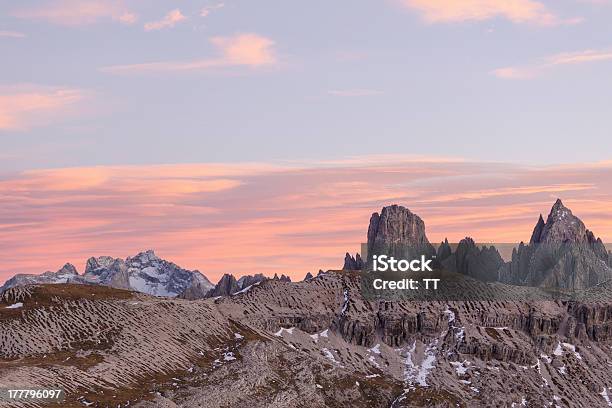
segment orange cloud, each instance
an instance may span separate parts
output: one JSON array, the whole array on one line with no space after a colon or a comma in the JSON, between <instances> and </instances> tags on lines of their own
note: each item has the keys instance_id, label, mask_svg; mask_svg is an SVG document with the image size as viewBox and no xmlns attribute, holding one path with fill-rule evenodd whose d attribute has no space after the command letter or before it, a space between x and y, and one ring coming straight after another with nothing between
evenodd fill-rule
<instances>
[{"instance_id":1,"label":"orange cloud","mask_svg":"<svg viewBox=\"0 0 612 408\"><path fill-rule=\"evenodd\" d=\"M174 9L166 14L162 20L151 22L146 23L144 26L145 31L160 30L160 29L171 28L180 22L186 20L186 18L179 9Z\"/></svg>"},{"instance_id":2,"label":"orange cloud","mask_svg":"<svg viewBox=\"0 0 612 408\"><path fill-rule=\"evenodd\" d=\"M219 51L220 57L185 61L171 61L112 66L101 68L104 72L120 74L151 72L194 71L233 67L246 67L255 68L277 64L277 58L273 49L274 43L271 39L256 34L249 33L225 37L214 37L209 40Z\"/></svg>"},{"instance_id":3,"label":"orange cloud","mask_svg":"<svg viewBox=\"0 0 612 408\"><path fill-rule=\"evenodd\" d=\"M468 21L482 21L500 17L516 23L528 23L547 26L565 23L576 23L581 21L577 19L569 20L562 20L550 11L541 2L530 0L508 0L502 1L480 0L401 0L401 4L420 13L423 19L429 23L444 23Z\"/></svg>"},{"instance_id":4,"label":"orange cloud","mask_svg":"<svg viewBox=\"0 0 612 408\"><path fill-rule=\"evenodd\" d=\"M108 166L29 171L1 178L0 186L0 282L17 272L38 272L58 268L68 260L81 268L88 256L105 254L124 257L149 248L184 267L199 269L214 281L224 273L285 273L301 279L306 272L339 267L346 251L356 252L365 239L370 214L391 203L404 204L424 219L430 241L439 242L446 237L455 242L468 235L481 242L515 242L528 239L539 214L547 212L558 196L603 240L612 240L612 216L608 213L612 202L612 162L542 167L525 167L509 164L473 162L431 157L367 156L336 161L283 164L257 163L161 165L155 166Z\"/></svg>"},{"instance_id":5,"label":"orange cloud","mask_svg":"<svg viewBox=\"0 0 612 408\"><path fill-rule=\"evenodd\" d=\"M73 111L76 105L84 99L86 94L83 90L68 88L35 86L31 85L20 85L10 87L0 88L0 130L24 130L49 123Z\"/></svg>"},{"instance_id":6,"label":"orange cloud","mask_svg":"<svg viewBox=\"0 0 612 408\"><path fill-rule=\"evenodd\" d=\"M131 24L137 21L136 15L129 11L122 0L53 0L36 7L31 8L19 9L13 12L13 16L24 19L41 20L54 24L74 26L93 24L98 22L103 19L111 19L126 24Z\"/></svg>"},{"instance_id":7,"label":"orange cloud","mask_svg":"<svg viewBox=\"0 0 612 408\"><path fill-rule=\"evenodd\" d=\"M501 79L532 79L540 75L546 71L560 66L584 64L589 63L603 62L612 60L612 50L587 50L583 51L562 53L550 56L528 65L506 67L493 70L492 74Z\"/></svg>"}]
</instances>

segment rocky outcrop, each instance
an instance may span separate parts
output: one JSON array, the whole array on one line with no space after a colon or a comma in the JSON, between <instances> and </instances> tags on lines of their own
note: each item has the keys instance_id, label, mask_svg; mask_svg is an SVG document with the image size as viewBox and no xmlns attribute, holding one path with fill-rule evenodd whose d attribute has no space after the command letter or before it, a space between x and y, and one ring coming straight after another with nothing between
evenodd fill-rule
<instances>
[{"instance_id":1,"label":"rocky outcrop","mask_svg":"<svg viewBox=\"0 0 612 408\"><path fill-rule=\"evenodd\" d=\"M191 284L180 294L177 296L180 298L189 300L193 300L202 299L206 297L208 292L215 286L203 275L198 271L194 271Z\"/></svg>"},{"instance_id":2,"label":"rocky outcrop","mask_svg":"<svg viewBox=\"0 0 612 408\"><path fill-rule=\"evenodd\" d=\"M308 272L305 276L303 280L304 281L309 281L314 278L311 272Z\"/></svg>"},{"instance_id":3,"label":"rocky outcrop","mask_svg":"<svg viewBox=\"0 0 612 408\"><path fill-rule=\"evenodd\" d=\"M429 243L425 233L425 225L422 219L418 215L414 214L408 209L402 206L396 205L392 205L383 208L380 214L374 212L371 217L367 235L368 241L368 250L378 244L402 244L418 246Z\"/></svg>"},{"instance_id":4,"label":"rocky outcrop","mask_svg":"<svg viewBox=\"0 0 612 408\"><path fill-rule=\"evenodd\" d=\"M263 274L259 273L260 274L252 275L246 275L241 277L237 282L240 289L241 290L253 285L264 281L267 279Z\"/></svg>"},{"instance_id":5,"label":"rocky outcrop","mask_svg":"<svg viewBox=\"0 0 612 408\"><path fill-rule=\"evenodd\" d=\"M359 270L363 269L364 265L360 255L359 253L356 253L356 256L354 257L349 253L347 252L345 256L343 268L342 266L343 271L344 270Z\"/></svg>"},{"instance_id":6,"label":"rocky outcrop","mask_svg":"<svg viewBox=\"0 0 612 408\"><path fill-rule=\"evenodd\" d=\"M273 278L271 279L276 280L283 282L291 282L291 281L290 277L283 274L282 273L280 277L275 273ZM243 289L245 288L240 288Z\"/></svg>"},{"instance_id":7,"label":"rocky outcrop","mask_svg":"<svg viewBox=\"0 0 612 408\"><path fill-rule=\"evenodd\" d=\"M443 266L449 270L458 273L486 282L498 281L498 270L504 263L503 259L494 246L487 247L483 246L482 248L477 247L472 238L467 237L459 242L455 252L445 258L442 259Z\"/></svg>"},{"instance_id":8,"label":"rocky outcrop","mask_svg":"<svg viewBox=\"0 0 612 408\"><path fill-rule=\"evenodd\" d=\"M241 290L235 277L231 274L224 274L214 288L207 293L206 297L228 296L237 292Z\"/></svg>"},{"instance_id":9,"label":"rocky outcrop","mask_svg":"<svg viewBox=\"0 0 612 408\"><path fill-rule=\"evenodd\" d=\"M375 213L371 215L367 236L367 241L368 259L377 254L386 254L394 257L398 259L411 259L421 255L432 256L436 253L434 248L429 242L425 233L425 225L422 219L403 206L393 205L382 208L381 214Z\"/></svg>"},{"instance_id":10,"label":"rocky outcrop","mask_svg":"<svg viewBox=\"0 0 612 408\"><path fill-rule=\"evenodd\" d=\"M128 266L124 260L107 256L94 258L94 257L88 259L85 272L84 277L89 282L113 287L123 289L130 289Z\"/></svg>"},{"instance_id":11,"label":"rocky outcrop","mask_svg":"<svg viewBox=\"0 0 612 408\"><path fill-rule=\"evenodd\" d=\"M499 275L500 281L512 284L574 290L589 288L612 279L612 269L610 265L610 256L602 241L586 228L583 222L577 217L558 199L554 204L545 222L541 214L534 228L530 241L528 245L521 243L517 249L513 250L511 262L500 268Z\"/></svg>"},{"instance_id":12,"label":"rocky outcrop","mask_svg":"<svg viewBox=\"0 0 612 408\"><path fill-rule=\"evenodd\" d=\"M436 258L439 262L443 261L448 258L452 254L452 250L447 238L440 245L437 250L437 254Z\"/></svg>"}]
</instances>

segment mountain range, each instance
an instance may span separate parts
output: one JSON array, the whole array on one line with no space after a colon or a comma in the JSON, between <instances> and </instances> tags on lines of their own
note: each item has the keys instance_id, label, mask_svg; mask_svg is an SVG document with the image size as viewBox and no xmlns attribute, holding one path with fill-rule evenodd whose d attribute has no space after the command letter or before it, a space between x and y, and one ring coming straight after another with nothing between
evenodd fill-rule
<instances>
[{"instance_id":1,"label":"mountain range","mask_svg":"<svg viewBox=\"0 0 612 408\"><path fill-rule=\"evenodd\" d=\"M182 268L173 263L160 258L151 249L124 260L108 256L92 257L87 260L84 274L80 275L73 265L68 263L56 272L49 271L40 275L30 274L18 274L6 281L4 285L0 287L0 292L12 287L33 284L57 284L66 283L110 286L114 288L131 290L155 296L174 297L180 297L186 299L196 299L210 297L231 295L267 279L263 274L246 275L237 280L232 274L225 274L216 285L211 283L207 277L197 270L190 271ZM285 281L290 281L289 277L282 274L279 278L276 274L272 279L279 279Z\"/></svg>"},{"instance_id":2,"label":"mountain range","mask_svg":"<svg viewBox=\"0 0 612 408\"><path fill-rule=\"evenodd\" d=\"M586 300L551 301L531 300L524 295L539 290L530 286L487 281L508 265L526 265L527 277L533 271L543 271L545 279L563 270L552 256L549 269L528 266L534 256L515 256L519 261L501 261L495 248L478 246L467 238L455 247L440 244L435 253L459 273L473 278L479 290L494 284L512 295L503 300L417 302L404 300L371 300L362 295L360 271L330 270L296 283L283 279L264 279L259 275L240 281L226 274L212 293L161 297L99 284L39 283L12 286L0 293L0 387L17 388L25 384L41 387L57 386L67 390L61 407L105 406L146 408L231 407L469 407L612 407L612 281L602 281L585 289ZM373 248L416 244L430 250L422 219L399 205L374 217ZM557 204L550 222L537 223L533 240L522 247L540 246L545 239L556 246L579 242L588 246L575 261L603 259L599 244ZM112 267L116 260L96 259L82 276L69 266L52 279L96 277L107 283L110 275L122 276L123 265ZM149 254L123 262L136 270L127 275L127 283L149 266L162 270L169 267ZM178 277L161 286L166 290L173 287L169 282L186 282Z\"/></svg>"},{"instance_id":3,"label":"mountain range","mask_svg":"<svg viewBox=\"0 0 612 408\"><path fill-rule=\"evenodd\" d=\"M374 213L371 217L368 231L367 254L409 252L413 249L420 253L435 254L440 266L450 271L466 275L485 282L501 282L514 285L575 290L584 290L612 279L612 253L607 250L601 239L596 237L570 209L564 206L561 200L557 199L551 209L546 221L540 216L534 228L530 241L526 244L522 242L513 250L511 260L505 262L495 246L478 246L472 238L466 237L453 247L445 240L435 249L430 243L425 233L424 223L419 216L404 207L395 205L383 208L380 214ZM343 266L343 270L362 270L367 266L358 252L354 257L347 252ZM400 257L410 258L410 254L399 254Z\"/></svg>"}]
</instances>

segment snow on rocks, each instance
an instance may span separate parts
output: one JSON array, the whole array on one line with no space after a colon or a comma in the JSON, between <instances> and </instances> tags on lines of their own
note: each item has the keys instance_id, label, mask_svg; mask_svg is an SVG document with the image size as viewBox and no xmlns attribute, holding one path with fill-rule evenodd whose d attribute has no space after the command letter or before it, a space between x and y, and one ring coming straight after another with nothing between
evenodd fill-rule
<instances>
[{"instance_id":1,"label":"snow on rocks","mask_svg":"<svg viewBox=\"0 0 612 408\"><path fill-rule=\"evenodd\" d=\"M294 334L293 333L294 327L288 328L282 328L281 326L280 330L273 334L278 337L282 337L284 332L286 332L290 335Z\"/></svg>"},{"instance_id":2,"label":"snow on rocks","mask_svg":"<svg viewBox=\"0 0 612 408\"><path fill-rule=\"evenodd\" d=\"M612 407L612 401L611 401L607 391L607 389L608 388L604 387L602 392L600 394L604 399L606 402L608 406Z\"/></svg>"},{"instance_id":3,"label":"snow on rocks","mask_svg":"<svg viewBox=\"0 0 612 408\"><path fill-rule=\"evenodd\" d=\"M327 348L322 348L321 351L325 357L335 363L339 363L338 362L332 352Z\"/></svg>"},{"instance_id":4,"label":"snow on rocks","mask_svg":"<svg viewBox=\"0 0 612 408\"><path fill-rule=\"evenodd\" d=\"M313 339L314 343L318 343L319 337L323 337L328 338L328 329L326 329L320 333L316 333L309 336Z\"/></svg>"},{"instance_id":5,"label":"snow on rocks","mask_svg":"<svg viewBox=\"0 0 612 408\"><path fill-rule=\"evenodd\" d=\"M344 300L342 308L341 313L343 316L346 312L348 308L349 302L349 296L347 288L346 290L345 288L343 292Z\"/></svg>"},{"instance_id":6,"label":"snow on rocks","mask_svg":"<svg viewBox=\"0 0 612 408\"><path fill-rule=\"evenodd\" d=\"M406 350L405 368L404 372L405 378L409 388L413 388L415 384L417 384L422 387L428 387L427 378L431 371L435 366L438 339L435 339L426 347L423 353L423 357L420 364L416 364L412 357L416 357L416 340L410 348Z\"/></svg>"},{"instance_id":7,"label":"snow on rocks","mask_svg":"<svg viewBox=\"0 0 612 408\"><path fill-rule=\"evenodd\" d=\"M450 363L455 369L458 376L461 376L467 373L468 369L471 364L471 362L467 360L462 361L464 362L450 362Z\"/></svg>"},{"instance_id":8,"label":"snow on rocks","mask_svg":"<svg viewBox=\"0 0 612 408\"><path fill-rule=\"evenodd\" d=\"M17 309L23 307L23 303L22 302L18 302L18 303L13 304L4 308L8 309Z\"/></svg>"},{"instance_id":9,"label":"snow on rocks","mask_svg":"<svg viewBox=\"0 0 612 408\"><path fill-rule=\"evenodd\" d=\"M582 356L577 352L576 353L576 348L573 344L567 343L562 343L563 347L572 351L577 359L582 360Z\"/></svg>"},{"instance_id":10,"label":"snow on rocks","mask_svg":"<svg viewBox=\"0 0 612 408\"><path fill-rule=\"evenodd\" d=\"M377 354L381 354L380 348L380 344L376 344L375 346L367 350L370 352Z\"/></svg>"}]
</instances>

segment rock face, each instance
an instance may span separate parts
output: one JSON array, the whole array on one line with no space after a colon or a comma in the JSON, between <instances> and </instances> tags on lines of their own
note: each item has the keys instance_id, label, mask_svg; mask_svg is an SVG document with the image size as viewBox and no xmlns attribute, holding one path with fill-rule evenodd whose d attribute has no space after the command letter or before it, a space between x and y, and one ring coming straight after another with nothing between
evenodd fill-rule
<instances>
[{"instance_id":1,"label":"rock face","mask_svg":"<svg viewBox=\"0 0 612 408\"><path fill-rule=\"evenodd\" d=\"M500 281L513 284L575 290L588 288L612 279L612 269L610 265L610 256L601 240L585 227L584 223L577 217L558 199L554 204L545 223L541 214L534 228L530 241L528 245L521 243L517 249L513 250L511 262L503 266L499 271Z\"/></svg>"},{"instance_id":2,"label":"rock face","mask_svg":"<svg viewBox=\"0 0 612 408\"><path fill-rule=\"evenodd\" d=\"M237 292L241 290L235 277L231 274L224 274L223 276L213 289L212 289L207 293L206 297L228 296Z\"/></svg>"},{"instance_id":3,"label":"rock face","mask_svg":"<svg viewBox=\"0 0 612 408\"><path fill-rule=\"evenodd\" d=\"M208 292L215 287L204 275L198 272L196 270L192 276L192 280L191 285L187 286L186 289L177 297L184 299L193 300L205 298Z\"/></svg>"},{"instance_id":4,"label":"rock face","mask_svg":"<svg viewBox=\"0 0 612 408\"><path fill-rule=\"evenodd\" d=\"M86 269L83 277L89 282L113 287L123 289L130 289L130 287L128 268L124 260L107 256L88 258L86 265Z\"/></svg>"},{"instance_id":5,"label":"rock face","mask_svg":"<svg viewBox=\"0 0 612 408\"><path fill-rule=\"evenodd\" d=\"M438 261L442 261L448 258L452 253L452 249L448 241L448 239L444 239L446 240L439 245L437 252L437 259Z\"/></svg>"},{"instance_id":6,"label":"rock face","mask_svg":"<svg viewBox=\"0 0 612 408\"><path fill-rule=\"evenodd\" d=\"M205 291L199 290L199 288L190 288L179 297L192 300L207 298L233 295L247 290L251 287L270 279L261 274L250 275L246 275L237 280L233 274L224 274L217 284ZM291 282L291 280L288 276L282 275L279 277L275 274L272 280L287 282Z\"/></svg>"},{"instance_id":7,"label":"rock face","mask_svg":"<svg viewBox=\"0 0 612 408\"><path fill-rule=\"evenodd\" d=\"M79 275L75 267L71 264L67 263L62 268L55 272L48 271L40 275L28 274L18 274L6 281L4 285L0 287L0 292L15 286L21 286L31 284L42 284L73 283L83 283L82 279Z\"/></svg>"},{"instance_id":8,"label":"rock face","mask_svg":"<svg viewBox=\"0 0 612 408\"><path fill-rule=\"evenodd\" d=\"M79 275L74 266L67 264L57 272L46 272L41 275L17 275L6 282L1 290L15 286L36 283L79 283L109 286L120 289L134 290L156 296L164 296L175 297L182 293L188 288L195 285L194 293L199 290L207 291L214 287L207 278L198 271L189 271L156 256L154 252L150 250L124 260L107 256L89 258L86 263L86 269L84 275Z\"/></svg>"},{"instance_id":9,"label":"rock face","mask_svg":"<svg viewBox=\"0 0 612 408\"><path fill-rule=\"evenodd\" d=\"M314 277L311 272L308 272L303 280L304 281L309 281L314 278Z\"/></svg>"},{"instance_id":10,"label":"rock face","mask_svg":"<svg viewBox=\"0 0 612 408\"><path fill-rule=\"evenodd\" d=\"M260 273L253 276L249 275L242 276L237 282L240 289L241 290L260 282L265 281L267 278L262 274Z\"/></svg>"},{"instance_id":11,"label":"rock face","mask_svg":"<svg viewBox=\"0 0 612 408\"><path fill-rule=\"evenodd\" d=\"M87 266L84 276L87 281L94 283L125 289L130 289L157 296L164 296L175 297L182 293L193 284L213 286L200 272L186 270L172 263L157 257L154 251L150 250L124 260L108 257L90 258L87 262Z\"/></svg>"},{"instance_id":12,"label":"rock face","mask_svg":"<svg viewBox=\"0 0 612 408\"><path fill-rule=\"evenodd\" d=\"M374 254L385 254L392 255L398 258L410 258L419 254L433 255L436 251L429 242L425 233L425 225L422 219L405 207L397 205L382 207L380 214L376 212L371 215L367 236L367 243L368 259ZM342 270L362 270L369 260L363 260L358 253L354 258L350 253L346 253Z\"/></svg>"},{"instance_id":13,"label":"rock face","mask_svg":"<svg viewBox=\"0 0 612 408\"><path fill-rule=\"evenodd\" d=\"M383 208L380 214L374 212L371 217L367 235L368 241L368 249L378 244L407 244L417 246L429 243L425 233L425 225L422 219L418 215L414 214L408 209L402 206L396 205L392 205Z\"/></svg>"},{"instance_id":14,"label":"rock face","mask_svg":"<svg viewBox=\"0 0 612 408\"><path fill-rule=\"evenodd\" d=\"M493 246L480 248L476 246L472 238L467 237L459 242L455 252L443 258L438 258L448 270L466 275L479 280L487 282L498 281L498 274L497 272L504 262L500 254ZM447 249L443 243L438 252L442 252L442 256L446 255L450 248ZM446 242L447 247L449 242Z\"/></svg>"}]
</instances>

